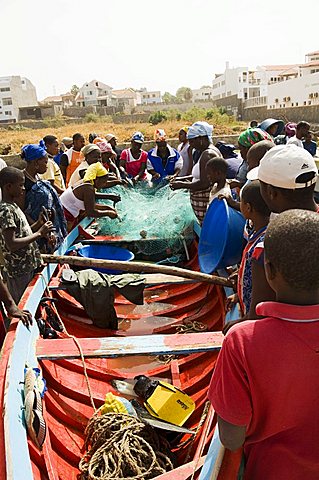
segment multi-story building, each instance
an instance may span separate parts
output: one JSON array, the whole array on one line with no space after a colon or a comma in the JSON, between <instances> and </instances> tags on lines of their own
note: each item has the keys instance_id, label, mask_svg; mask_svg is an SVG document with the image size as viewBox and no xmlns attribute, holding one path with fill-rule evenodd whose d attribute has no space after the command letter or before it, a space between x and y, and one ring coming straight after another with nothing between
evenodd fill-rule
<instances>
[{"instance_id":1,"label":"multi-story building","mask_svg":"<svg viewBox=\"0 0 319 480\"><path fill-rule=\"evenodd\" d=\"M213 98L213 88L210 86L204 86L198 89L193 89L192 92L192 99L194 102L199 101L212 100Z\"/></svg>"},{"instance_id":2,"label":"multi-story building","mask_svg":"<svg viewBox=\"0 0 319 480\"><path fill-rule=\"evenodd\" d=\"M161 92L159 91L147 91L146 89L142 89L140 92L141 96L141 101L142 105L157 104L158 104L162 103L162 99Z\"/></svg>"},{"instance_id":3,"label":"multi-story building","mask_svg":"<svg viewBox=\"0 0 319 480\"><path fill-rule=\"evenodd\" d=\"M19 107L37 106L38 104L36 90L32 83L27 78L18 76L10 76L8 77L0 77L0 123L13 123L19 121Z\"/></svg>"},{"instance_id":4,"label":"multi-story building","mask_svg":"<svg viewBox=\"0 0 319 480\"><path fill-rule=\"evenodd\" d=\"M127 89L113 90L112 91L112 95L115 97L116 101L116 106L123 108L128 110L137 106L137 105L141 105L142 101L141 92L138 91L131 88L125 88Z\"/></svg>"},{"instance_id":5,"label":"multi-story building","mask_svg":"<svg viewBox=\"0 0 319 480\"><path fill-rule=\"evenodd\" d=\"M76 105L81 107L92 106L112 106L112 87L107 85L102 82L96 80L92 80L92 81L85 83L79 90L76 96L75 101Z\"/></svg>"}]
</instances>

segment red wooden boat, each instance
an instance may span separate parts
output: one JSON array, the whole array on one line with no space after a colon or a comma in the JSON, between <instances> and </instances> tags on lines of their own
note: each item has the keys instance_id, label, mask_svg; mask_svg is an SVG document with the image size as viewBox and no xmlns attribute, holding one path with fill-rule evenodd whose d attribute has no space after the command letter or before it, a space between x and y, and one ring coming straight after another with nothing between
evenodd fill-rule
<instances>
[{"instance_id":1,"label":"red wooden boat","mask_svg":"<svg viewBox=\"0 0 319 480\"><path fill-rule=\"evenodd\" d=\"M219 287L203 283L161 285L147 288L145 293L146 305L139 308L131 305L123 297L117 296L115 306L121 322L119 330L115 332L98 329L90 324L83 308L63 290L51 291L58 300L57 309L67 331L54 340L42 339L35 322L29 332L24 326L13 321L5 340L1 354L0 377L0 396L4 414L0 421L0 477L16 480L74 480L78 478L79 470L78 465L83 453L85 427L93 413L92 400L97 407L103 405L106 392L116 392L110 382L115 379L131 379L140 374L164 380L186 392L196 402L196 408L185 427L199 430L190 442L190 434L185 434L174 448L177 468L156 478L174 480L192 478L199 478L208 448L214 434L214 450L209 463L215 466L215 472L201 478L235 479L240 458L222 454L214 426L216 422L212 408L205 413L207 388L213 371L221 341L221 333L211 333L221 330L224 318L224 294ZM30 367L40 367L48 388L43 401L47 433L43 447L40 451L27 435L23 407L23 393L24 369L26 365ZM30 284L19 306L29 309L35 315L41 308L39 302L43 295L48 293L48 285L55 286L61 270L54 265L49 265ZM183 324L184 319L199 322L207 327L207 332L176 334L176 326ZM77 238L79 229L75 229L68 237L59 253L64 253ZM158 354L176 354L169 363L159 362ZM79 344L85 357L85 363L80 359ZM188 265L196 269L196 257ZM74 342L71 335L76 335L80 341ZM90 391L84 373L85 367Z\"/></svg>"}]
</instances>

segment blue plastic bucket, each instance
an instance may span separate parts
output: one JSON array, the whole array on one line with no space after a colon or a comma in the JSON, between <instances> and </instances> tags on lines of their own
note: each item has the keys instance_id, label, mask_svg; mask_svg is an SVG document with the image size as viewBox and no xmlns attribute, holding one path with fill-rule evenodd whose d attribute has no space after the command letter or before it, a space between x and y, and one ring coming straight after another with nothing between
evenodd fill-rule
<instances>
[{"instance_id":1,"label":"blue plastic bucket","mask_svg":"<svg viewBox=\"0 0 319 480\"><path fill-rule=\"evenodd\" d=\"M205 216L201 231L198 250L200 270L205 273L212 273L218 269L233 265L239 262L241 258L243 243L243 233L245 220L241 213L229 207L225 199L221 200L216 198L210 205Z\"/></svg>"},{"instance_id":2,"label":"blue plastic bucket","mask_svg":"<svg viewBox=\"0 0 319 480\"><path fill-rule=\"evenodd\" d=\"M126 249L121 248L107 245L99 245L89 244L77 249L78 256L95 259L109 260L130 261L134 259L134 254L130 251ZM112 270L101 268L92 268L93 270L98 271L102 273L113 274L118 274L123 272L120 270Z\"/></svg>"}]
</instances>

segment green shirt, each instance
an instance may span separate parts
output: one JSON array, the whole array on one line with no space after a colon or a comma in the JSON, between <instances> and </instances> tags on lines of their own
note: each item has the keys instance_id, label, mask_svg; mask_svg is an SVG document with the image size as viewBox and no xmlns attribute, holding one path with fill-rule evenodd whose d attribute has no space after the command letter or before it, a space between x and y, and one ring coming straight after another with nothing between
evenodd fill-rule
<instances>
[{"instance_id":1,"label":"green shirt","mask_svg":"<svg viewBox=\"0 0 319 480\"><path fill-rule=\"evenodd\" d=\"M0 247L3 253L4 261L4 269L9 277L13 277L29 273L37 269L42 264L41 256L36 240L25 247L12 252L8 248L4 240L3 231L9 228L15 228L15 238L23 238L32 235L32 230L24 214L16 203L0 202Z\"/></svg>"}]
</instances>

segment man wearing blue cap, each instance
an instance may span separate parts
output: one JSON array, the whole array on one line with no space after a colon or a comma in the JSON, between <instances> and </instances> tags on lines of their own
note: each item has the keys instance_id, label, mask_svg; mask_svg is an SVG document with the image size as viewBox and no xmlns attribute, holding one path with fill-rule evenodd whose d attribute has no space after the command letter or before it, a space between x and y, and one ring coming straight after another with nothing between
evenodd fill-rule
<instances>
[{"instance_id":1,"label":"man wearing blue cap","mask_svg":"<svg viewBox=\"0 0 319 480\"><path fill-rule=\"evenodd\" d=\"M147 152L142 150L142 146L144 142L144 137L141 132L137 131L132 135L131 140L131 147L122 151L120 159L120 170L127 176L132 179L132 180L135 185L138 181L146 179L146 173L145 173L147 161Z\"/></svg>"}]
</instances>

